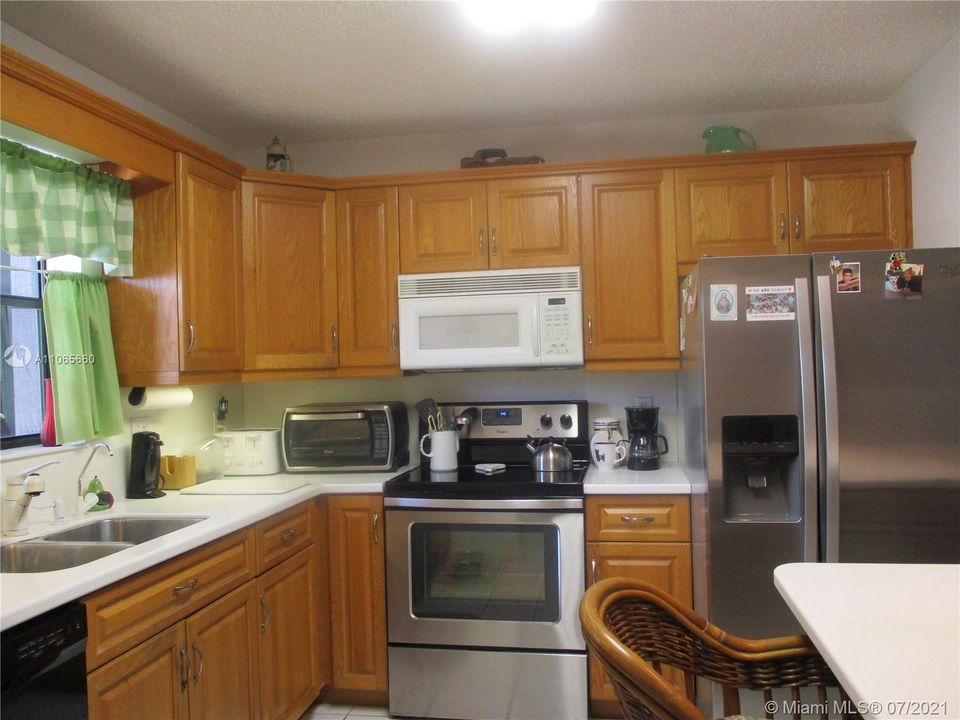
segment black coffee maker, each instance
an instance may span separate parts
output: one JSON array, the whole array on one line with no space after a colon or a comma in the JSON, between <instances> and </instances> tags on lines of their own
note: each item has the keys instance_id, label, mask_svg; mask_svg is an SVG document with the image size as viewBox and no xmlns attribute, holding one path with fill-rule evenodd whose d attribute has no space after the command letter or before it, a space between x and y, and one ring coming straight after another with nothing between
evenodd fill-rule
<instances>
[{"instance_id":1,"label":"black coffee maker","mask_svg":"<svg viewBox=\"0 0 960 720\"><path fill-rule=\"evenodd\" d=\"M628 457L628 468L632 470L658 470L660 466L660 456L669 451L667 440L664 435L658 433L658 407L626 407L627 425L630 438L630 443Z\"/></svg>"},{"instance_id":2,"label":"black coffee maker","mask_svg":"<svg viewBox=\"0 0 960 720\"><path fill-rule=\"evenodd\" d=\"M156 432L135 432L132 437L131 460L130 474L128 480L126 497L139 499L163 497L165 493L159 488L160 478L160 448L163 443Z\"/></svg>"}]
</instances>

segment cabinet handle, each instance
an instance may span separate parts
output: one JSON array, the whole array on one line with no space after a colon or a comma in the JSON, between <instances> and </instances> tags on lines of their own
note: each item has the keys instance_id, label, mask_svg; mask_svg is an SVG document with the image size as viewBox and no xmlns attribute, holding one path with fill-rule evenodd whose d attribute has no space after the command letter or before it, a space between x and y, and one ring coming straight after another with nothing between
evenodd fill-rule
<instances>
[{"instance_id":1,"label":"cabinet handle","mask_svg":"<svg viewBox=\"0 0 960 720\"><path fill-rule=\"evenodd\" d=\"M588 344L593 345L593 325L592 314L588 314L587 319L587 340Z\"/></svg>"},{"instance_id":2,"label":"cabinet handle","mask_svg":"<svg viewBox=\"0 0 960 720\"><path fill-rule=\"evenodd\" d=\"M596 584L597 581L596 576L596 567L597 563L596 559L591 559L591 585Z\"/></svg>"},{"instance_id":3,"label":"cabinet handle","mask_svg":"<svg viewBox=\"0 0 960 720\"><path fill-rule=\"evenodd\" d=\"M190 660L185 648L182 645L179 649L179 651L181 662L181 691L185 691L188 686L190 674Z\"/></svg>"},{"instance_id":4,"label":"cabinet handle","mask_svg":"<svg viewBox=\"0 0 960 720\"><path fill-rule=\"evenodd\" d=\"M785 241L787 236L786 233L786 213L779 213L779 238L781 242Z\"/></svg>"},{"instance_id":5,"label":"cabinet handle","mask_svg":"<svg viewBox=\"0 0 960 720\"><path fill-rule=\"evenodd\" d=\"M186 350L187 353L191 353L194 348L196 339L196 333L194 325L191 321L187 321L187 328L189 332L189 338Z\"/></svg>"},{"instance_id":6,"label":"cabinet handle","mask_svg":"<svg viewBox=\"0 0 960 720\"><path fill-rule=\"evenodd\" d=\"M794 215L794 235L795 239L799 240L801 236L801 219L799 211L796 211Z\"/></svg>"},{"instance_id":7,"label":"cabinet handle","mask_svg":"<svg viewBox=\"0 0 960 720\"><path fill-rule=\"evenodd\" d=\"M496 228L491 228L491 255L497 255L497 241Z\"/></svg>"},{"instance_id":8,"label":"cabinet handle","mask_svg":"<svg viewBox=\"0 0 960 720\"><path fill-rule=\"evenodd\" d=\"M332 325L331 328L332 348L332 352L336 352L338 349L338 333L336 325Z\"/></svg>"},{"instance_id":9,"label":"cabinet handle","mask_svg":"<svg viewBox=\"0 0 960 720\"><path fill-rule=\"evenodd\" d=\"M289 543L293 539L296 534L296 530L294 528L290 528L285 531L281 534L281 541L284 543Z\"/></svg>"},{"instance_id":10,"label":"cabinet handle","mask_svg":"<svg viewBox=\"0 0 960 720\"><path fill-rule=\"evenodd\" d=\"M184 593L190 593L196 588L199 583L199 579L195 577L186 583L180 584L173 588L173 594L178 597Z\"/></svg>"},{"instance_id":11,"label":"cabinet handle","mask_svg":"<svg viewBox=\"0 0 960 720\"><path fill-rule=\"evenodd\" d=\"M640 522L646 524L652 524L655 520L654 516L647 515L643 516L637 516L621 515L621 521L626 523L633 522Z\"/></svg>"},{"instance_id":12,"label":"cabinet handle","mask_svg":"<svg viewBox=\"0 0 960 720\"><path fill-rule=\"evenodd\" d=\"M192 648L195 655L199 660L199 666L196 672L192 677L193 684L196 686L203 671L204 667L204 661L201 649L196 641L192 641Z\"/></svg>"},{"instance_id":13,"label":"cabinet handle","mask_svg":"<svg viewBox=\"0 0 960 720\"><path fill-rule=\"evenodd\" d=\"M479 232L479 255L482 256L484 255L484 230L482 227Z\"/></svg>"},{"instance_id":14,"label":"cabinet handle","mask_svg":"<svg viewBox=\"0 0 960 720\"><path fill-rule=\"evenodd\" d=\"M373 540L375 544L380 544L379 528L380 512L374 512L372 518L372 524Z\"/></svg>"},{"instance_id":15,"label":"cabinet handle","mask_svg":"<svg viewBox=\"0 0 960 720\"><path fill-rule=\"evenodd\" d=\"M398 325L396 322L391 324L391 346L394 351L399 350L398 329Z\"/></svg>"},{"instance_id":16,"label":"cabinet handle","mask_svg":"<svg viewBox=\"0 0 960 720\"><path fill-rule=\"evenodd\" d=\"M261 632L262 633L266 631L266 628L269 623L271 618L269 606L264 595L260 599L261 608L263 615L263 620L260 626Z\"/></svg>"}]
</instances>

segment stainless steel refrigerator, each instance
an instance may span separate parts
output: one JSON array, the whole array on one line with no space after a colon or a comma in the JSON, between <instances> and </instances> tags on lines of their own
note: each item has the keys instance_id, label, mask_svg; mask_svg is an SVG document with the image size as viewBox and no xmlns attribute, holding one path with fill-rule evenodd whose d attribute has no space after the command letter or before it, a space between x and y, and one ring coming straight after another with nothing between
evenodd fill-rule
<instances>
[{"instance_id":1,"label":"stainless steel refrigerator","mask_svg":"<svg viewBox=\"0 0 960 720\"><path fill-rule=\"evenodd\" d=\"M781 563L804 561L877 562L960 562L960 248L781 256L703 259L683 285L681 314L683 329L679 391L682 416L681 462L693 485L694 594L696 609L729 632L748 637L765 637L801 631L773 585L773 569Z\"/></svg>"}]
</instances>

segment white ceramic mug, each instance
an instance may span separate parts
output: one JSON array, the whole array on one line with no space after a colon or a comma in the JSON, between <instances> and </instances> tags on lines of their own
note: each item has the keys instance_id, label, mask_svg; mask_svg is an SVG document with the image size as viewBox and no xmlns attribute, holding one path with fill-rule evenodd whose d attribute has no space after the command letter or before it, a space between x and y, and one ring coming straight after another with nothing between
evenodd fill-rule
<instances>
[{"instance_id":1,"label":"white ceramic mug","mask_svg":"<svg viewBox=\"0 0 960 720\"><path fill-rule=\"evenodd\" d=\"M459 436L455 430L429 432L421 438L419 447L422 455L431 459L430 465L431 471L445 471L454 470L458 468L457 452L459 448ZM430 453L424 449L424 443L428 438L430 442Z\"/></svg>"},{"instance_id":2,"label":"white ceramic mug","mask_svg":"<svg viewBox=\"0 0 960 720\"><path fill-rule=\"evenodd\" d=\"M627 449L625 441L621 440L616 442L599 442L591 444L591 459L599 471L611 470L623 463L627 455Z\"/></svg>"}]
</instances>

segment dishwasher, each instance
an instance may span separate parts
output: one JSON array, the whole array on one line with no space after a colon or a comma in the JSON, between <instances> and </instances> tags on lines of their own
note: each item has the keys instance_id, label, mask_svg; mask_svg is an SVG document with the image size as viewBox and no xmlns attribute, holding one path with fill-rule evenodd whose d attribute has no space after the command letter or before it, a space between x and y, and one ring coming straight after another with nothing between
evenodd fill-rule
<instances>
[{"instance_id":1,"label":"dishwasher","mask_svg":"<svg viewBox=\"0 0 960 720\"><path fill-rule=\"evenodd\" d=\"M60 720L84 720L88 717L87 704L85 653L87 634L85 610L80 603L70 603L8 629L0 633L0 706L5 717L27 720L56 718Z\"/></svg>"}]
</instances>

